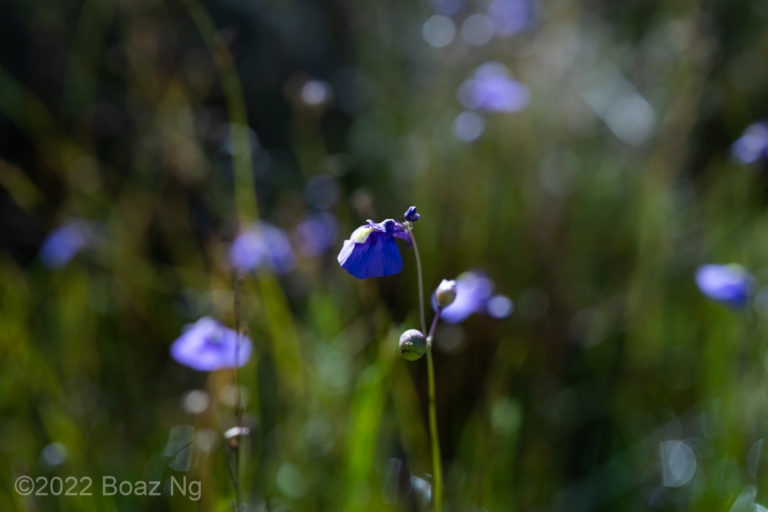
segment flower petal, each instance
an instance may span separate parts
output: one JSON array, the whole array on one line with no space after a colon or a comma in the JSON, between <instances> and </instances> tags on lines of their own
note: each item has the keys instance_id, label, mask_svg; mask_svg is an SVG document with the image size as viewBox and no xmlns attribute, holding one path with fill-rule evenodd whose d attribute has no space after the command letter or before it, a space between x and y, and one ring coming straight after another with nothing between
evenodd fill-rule
<instances>
[{"instance_id":1,"label":"flower petal","mask_svg":"<svg viewBox=\"0 0 768 512\"><path fill-rule=\"evenodd\" d=\"M373 230L366 237L364 242L356 243L353 238L345 241L337 259L342 267L358 279L364 279L370 277L380 277L399 273L402 269L403 263L396 241L392 235Z\"/></svg>"},{"instance_id":2,"label":"flower petal","mask_svg":"<svg viewBox=\"0 0 768 512\"><path fill-rule=\"evenodd\" d=\"M492 281L481 272L477 271L469 271L461 275L457 278L456 297L452 303L441 311L441 319L448 323L457 323L461 322L474 313L485 311L488 302L492 295L494 286Z\"/></svg>"},{"instance_id":3,"label":"flower petal","mask_svg":"<svg viewBox=\"0 0 768 512\"><path fill-rule=\"evenodd\" d=\"M203 317L194 324L185 329L181 336L171 345L170 351L173 358L179 363L199 371L211 371L224 368L233 368L235 364L235 351L237 347L237 366L242 366L249 360L252 350L252 341L247 337L241 334L239 346L236 331L227 328L212 318Z\"/></svg>"},{"instance_id":4,"label":"flower petal","mask_svg":"<svg viewBox=\"0 0 768 512\"><path fill-rule=\"evenodd\" d=\"M85 221L78 219L72 219L61 226L49 234L46 238L40 250L40 257L44 265L50 268L57 268L62 267L68 263L73 257L88 245L91 238L90 229Z\"/></svg>"},{"instance_id":5,"label":"flower petal","mask_svg":"<svg viewBox=\"0 0 768 512\"><path fill-rule=\"evenodd\" d=\"M736 307L744 306L749 300L753 278L744 268L738 265L724 265L708 264L700 267L696 273L696 282L701 292L709 298Z\"/></svg>"}]
</instances>

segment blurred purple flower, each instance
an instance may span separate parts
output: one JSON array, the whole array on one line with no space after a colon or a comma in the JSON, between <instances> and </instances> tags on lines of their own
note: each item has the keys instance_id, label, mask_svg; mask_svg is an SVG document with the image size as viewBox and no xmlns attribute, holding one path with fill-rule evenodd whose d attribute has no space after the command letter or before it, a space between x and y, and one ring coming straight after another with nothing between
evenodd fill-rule
<instances>
[{"instance_id":1,"label":"blurred purple flower","mask_svg":"<svg viewBox=\"0 0 768 512\"><path fill-rule=\"evenodd\" d=\"M530 92L526 86L511 78L506 67L499 63L489 62L479 67L470 78L459 87L457 94L458 99L465 108L489 112L517 112L526 108L530 99Z\"/></svg>"},{"instance_id":2,"label":"blurred purple flower","mask_svg":"<svg viewBox=\"0 0 768 512\"><path fill-rule=\"evenodd\" d=\"M534 25L538 14L538 4L533 0L494 0L488 7L487 13L496 33L501 36L511 36Z\"/></svg>"},{"instance_id":3,"label":"blurred purple flower","mask_svg":"<svg viewBox=\"0 0 768 512\"><path fill-rule=\"evenodd\" d=\"M360 280L370 277L380 277L399 273L402 269L403 262L395 238L405 239L410 248L411 242L410 235L405 229L403 224L392 219L388 219L378 224L368 219L368 224L358 227L344 244L337 258L340 265L351 274Z\"/></svg>"},{"instance_id":4,"label":"blurred purple flower","mask_svg":"<svg viewBox=\"0 0 768 512\"><path fill-rule=\"evenodd\" d=\"M742 136L737 139L731 146L731 154L734 159L742 164L748 164L753 163L759 160L768 161L768 121L759 121L747 127Z\"/></svg>"},{"instance_id":5,"label":"blurred purple flower","mask_svg":"<svg viewBox=\"0 0 768 512\"><path fill-rule=\"evenodd\" d=\"M92 230L88 223L81 219L70 219L49 234L43 242L39 254L41 260L44 265L50 268L58 268L65 265L78 253L92 242Z\"/></svg>"},{"instance_id":6,"label":"blurred purple flower","mask_svg":"<svg viewBox=\"0 0 768 512\"><path fill-rule=\"evenodd\" d=\"M512 301L504 295L493 295L494 283L481 271L473 270L461 274L456 280L456 297L454 302L441 311L440 318L448 323L460 323L474 313L486 313L496 318L503 318L510 315L514 307ZM432 299L433 308L437 308L434 295Z\"/></svg>"},{"instance_id":7,"label":"blurred purple flower","mask_svg":"<svg viewBox=\"0 0 768 512\"><path fill-rule=\"evenodd\" d=\"M235 331L224 326L217 321L209 317L203 317L193 324L186 326L181 336L172 343L170 350L171 356L181 364L200 371L210 371L227 368L234 368L236 359L238 366L242 366L249 360L252 350L252 341L246 336L241 334L239 348L237 345L238 337ZM234 356L237 349L237 358Z\"/></svg>"},{"instance_id":8,"label":"blurred purple flower","mask_svg":"<svg viewBox=\"0 0 768 512\"><path fill-rule=\"evenodd\" d=\"M288 238L282 230L268 223L260 221L239 234L233 242L229 250L229 264L233 269L243 272L249 272L267 264L275 272L284 273L294 269L294 255Z\"/></svg>"},{"instance_id":9,"label":"blurred purple flower","mask_svg":"<svg viewBox=\"0 0 768 512\"><path fill-rule=\"evenodd\" d=\"M710 299L735 307L744 306L748 301L751 293L753 278L742 266L733 264L725 265L707 264L698 268L695 277L697 285L701 292Z\"/></svg>"},{"instance_id":10,"label":"blurred purple flower","mask_svg":"<svg viewBox=\"0 0 768 512\"><path fill-rule=\"evenodd\" d=\"M303 219L297 226L294 231L294 237L297 243L300 252L309 257L317 256L335 244L338 230L338 223L335 217L329 213L325 212L311 215Z\"/></svg>"}]
</instances>

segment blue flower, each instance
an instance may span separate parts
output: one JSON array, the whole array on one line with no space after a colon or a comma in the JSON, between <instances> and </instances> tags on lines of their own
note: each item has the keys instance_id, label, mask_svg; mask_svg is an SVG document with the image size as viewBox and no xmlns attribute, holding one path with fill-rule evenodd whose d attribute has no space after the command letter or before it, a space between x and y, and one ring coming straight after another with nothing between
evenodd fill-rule
<instances>
[{"instance_id":1,"label":"blue flower","mask_svg":"<svg viewBox=\"0 0 768 512\"><path fill-rule=\"evenodd\" d=\"M294 231L294 238L296 241L300 252L307 256L312 257L317 256L334 245L336 241L338 227L338 223L335 217L329 213L325 212L311 215L303 219L296 227Z\"/></svg>"},{"instance_id":2,"label":"blue flower","mask_svg":"<svg viewBox=\"0 0 768 512\"><path fill-rule=\"evenodd\" d=\"M236 358L238 366L242 366L249 360L252 350L252 341L246 336L241 334L239 347L237 346L238 337L235 331L224 326L214 319L207 317L203 317L193 324L187 326L181 336L175 340L170 349L171 356L179 363L199 371L211 371L226 368L234 368ZM234 356L237 350L237 358Z\"/></svg>"},{"instance_id":3,"label":"blue flower","mask_svg":"<svg viewBox=\"0 0 768 512\"><path fill-rule=\"evenodd\" d=\"M406 211L404 214L404 219L409 222L414 222L420 219L421 215L417 212L417 208L414 206L410 206Z\"/></svg>"},{"instance_id":4,"label":"blue flower","mask_svg":"<svg viewBox=\"0 0 768 512\"><path fill-rule=\"evenodd\" d=\"M741 265L725 265L707 264L698 268L695 278L698 287L703 294L713 300L735 307L744 306L748 301L751 293L753 278Z\"/></svg>"},{"instance_id":5,"label":"blue flower","mask_svg":"<svg viewBox=\"0 0 768 512\"><path fill-rule=\"evenodd\" d=\"M511 314L513 307L512 300L502 295L493 295L494 284L483 272L473 270L461 274L456 280L456 297L450 305L441 310L440 318L448 323L460 323L474 313L486 313L496 318L503 318ZM433 308L437 309L434 295L432 299Z\"/></svg>"},{"instance_id":6,"label":"blue flower","mask_svg":"<svg viewBox=\"0 0 768 512\"><path fill-rule=\"evenodd\" d=\"M284 273L294 269L294 255L288 238L281 229L265 222L260 221L239 234L229 248L229 264L233 269L243 272L249 272L265 265L270 267L274 272Z\"/></svg>"},{"instance_id":7,"label":"blue flower","mask_svg":"<svg viewBox=\"0 0 768 512\"><path fill-rule=\"evenodd\" d=\"M71 219L53 231L47 236L42 245L39 253L42 263L49 268L58 268L67 264L71 259L91 242L91 229L87 222L80 219Z\"/></svg>"},{"instance_id":8,"label":"blue flower","mask_svg":"<svg viewBox=\"0 0 768 512\"><path fill-rule=\"evenodd\" d=\"M764 161L768 160L768 121L760 121L751 125L744 131L743 135L734 142L731 147L731 154L734 159L740 163L745 164L750 164L760 160Z\"/></svg>"},{"instance_id":9,"label":"blue flower","mask_svg":"<svg viewBox=\"0 0 768 512\"><path fill-rule=\"evenodd\" d=\"M460 87L457 94L459 100L465 108L489 112L517 112L526 108L530 99L530 92L526 86L511 78L506 67L499 63L489 62L479 67L474 73L472 77L465 81Z\"/></svg>"},{"instance_id":10,"label":"blue flower","mask_svg":"<svg viewBox=\"0 0 768 512\"><path fill-rule=\"evenodd\" d=\"M341 266L358 279L364 279L370 277L380 277L395 274L401 271L403 263L395 238L405 239L410 248L411 242L410 235L405 229L403 224L392 219L388 219L378 224L368 219L368 224L359 227L354 231L349 239L345 241L337 259Z\"/></svg>"}]
</instances>

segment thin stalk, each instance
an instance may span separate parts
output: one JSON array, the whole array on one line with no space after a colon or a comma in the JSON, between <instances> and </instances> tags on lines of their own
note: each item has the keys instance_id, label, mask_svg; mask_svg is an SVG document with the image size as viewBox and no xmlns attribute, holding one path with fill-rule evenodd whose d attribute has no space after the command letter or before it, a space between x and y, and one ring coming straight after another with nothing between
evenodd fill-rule
<instances>
[{"instance_id":1,"label":"thin stalk","mask_svg":"<svg viewBox=\"0 0 768 512\"><path fill-rule=\"evenodd\" d=\"M236 340L234 360L235 411L234 409L236 426L240 429L242 425L242 412L241 393L239 377L239 355L241 339L239 307L239 293L242 280L242 276L238 275L235 281L233 293L233 303ZM234 469L231 473L234 485L236 498L236 511L240 512L242 500L240 485L240 436L242 431L238 430L234 446Z\"/></svg>"},{"instance_id":2,"label":"thin stalk","mask_svg":"<svg viewBox=\"0 0 768 512\"><path fill-rule=\"evenodd\" d=\"M233 148L237 150L232 156L232 162L235 184L234 189L236 208L240 225L245 225L258 219L258 207L253 176L253 163L246 107L242 85L238 76L233 57L226 43L222 38L202 0L183 0L188 13L211 55L215 64L218 69L230 123L229 134Z\"/></svg>"},{"instance_id":3,"label":"thin stalk","mask_svg":"<svg viewBox=\"0 0 768 512\"><path fill-rule=\"evenodd\" d=\"M441 460L436 409L436 398L434 368L432 353L432 342L435 328L438 321L440 312L438 310L432 323L427 340L426 354L427 358L428 382L428 411L433 474L433 511L441 512L443 507L443 489ZM410 223L409 229L416 259L418 280L420 317L422 332L426 332L426 324L424 304L423 279L419 252L417 243Z\"/></svg>"},{"instance_id":4,"label":"thin stalk","mask_svg":"<svg viewBox=\"0 0 768 512\"><path fill-rule=\"evenodd\" d=\"M241 394L239 378L239 354L241 343L240 316L239 313L239 293L242 280L242 275L237 275L233 292L233 304L236 338L236 342L234 358L234 370L235 400L235 416L236 426L240 428L242 421L242 413Z\"/></svg>"},{"instance_id":5,"label":"thin stalk","mask_svg":"<svg viewBox=\"0 0 768 512\"><path fill-rule=\"evenodd\" d=\"M426 351L428 375L429 415L429 421L431 444L434 485L434 511L442 511L442 496L443 490L441 460L438 433L436 409L434 367L432 353L432 336L427 337L427 347ZM433 329L436 324L439 315L436 314L433 324Z\"/></svg>"},{"instance_id":6,"label":"thin stalk","mask_svg":"<svg viewBox=\"0 0 768 512\"><path fill-rule=\"evenodd\" d=\"M227 469L227 472L230 478L235 484L236 490L236 494L238 494L239 490L238 492L236 481L237 483L237 478L230 464L229 458L225 452L225 465ZM237 511L235 512L240 512L239 509L234 509Z\"/></svg>"},{"instance_id":7,"label":"thin stalk","mask_svg":"<svg viewBox=\"0 0 768 512\"><path fill-rule=\"evenodd\" d=\"M439 319L442 309L439 308L436 313L435 315L428 334L426 340L427 338L427 344L431 346L433 338L434 338L434 332L438 323Z\"/></svg>"},{"instance_id":8,"label":"thin stalk","mask_svg":"<svg viewBox=\"0 0 768 512\"><path fill-rule=\"evenodd\" d=\"M423 283L422 270L419 250L411 224L409 223L408 229L410 233L411 240L413 247L416 260L418 280L418 291L421 327L422 333L426 333L426 326L425 313L424 300Z\"/></svg>"}]
</instances>

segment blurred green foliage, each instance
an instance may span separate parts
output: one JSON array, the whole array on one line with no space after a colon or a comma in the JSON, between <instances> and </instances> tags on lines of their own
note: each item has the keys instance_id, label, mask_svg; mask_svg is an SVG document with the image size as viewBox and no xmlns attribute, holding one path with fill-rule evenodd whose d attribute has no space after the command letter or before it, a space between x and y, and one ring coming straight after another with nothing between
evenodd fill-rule
<instances>
[{"instance_id":1,"label":"blurred green foliage","mask_svg":"<svg viewBox=\"0 0 768 512\"><path fill-rule=\"evenodd\" d=\"M0 9L0 349L0 510L230 510L234 499L223 432L233 425L231 372L200 373L173 362L167 349L184 326L207 314L233 327L232 278L225 254L240 224L262 217L290 232L306 214L324 207L339 219L341 232L333 249L320 255L299 257L295 271L280 277L262 271L245 279L240 297L241 321L255 345L254 356L240 372L252 434L242 448L241 478L248 510L426 510L431 469L426 421L426 367L397 357L398 333L419 323L413 253L402 247L406 268L397 276L359 282L338 267L334 257L344 237L367 218L397 217L412 203L423 215L416 226L429 288L470 268L482 268L517 306L509 320L474 315L462 324L438 327L436 360L438 407L448 507L451 511L512 510L745 510L768 501L762 443L768 423L765 303L737 312L707 301L695 288L693 274L699 264L738 262L750 268L762 284L768 279L768 229L765 168L732 163L728 148L746 126L768 111L768 8L762 0L645 2L543 1L534 26L476 47L462 39L462 22L488 3L458 2L453 40L441 49L426 44L423 23L437 12L428 2L352 2L151 0L58 2L6 1ZM476 68L489 60L503 63L532 92L529 107L520 113L488 113L479 139L464 143L453 136L454 119L463 110L455 91ZM47 268L37 254L46 234L71 217L93 221L98 242L60 269ZM104 496L98 485L103 474L131 481L187 476L204 482L199 503L182 496ZM21 475L94 478L93 497L21 497L12 487ZM321 80L332 96L314 103L301 94L308 80Z\"/></svg>"}]
</instances>

